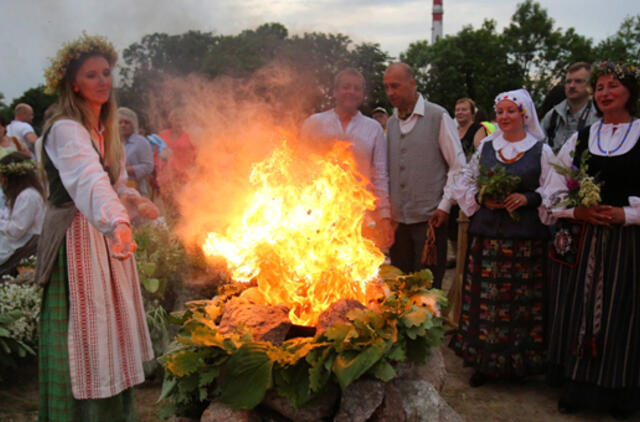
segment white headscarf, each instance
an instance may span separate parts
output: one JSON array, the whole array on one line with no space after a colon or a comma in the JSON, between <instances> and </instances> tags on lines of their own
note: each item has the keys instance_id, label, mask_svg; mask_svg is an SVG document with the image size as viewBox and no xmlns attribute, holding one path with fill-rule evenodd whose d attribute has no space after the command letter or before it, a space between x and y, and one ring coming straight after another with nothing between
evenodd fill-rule
<instances>
[{"instance_id":1,"label":"white headscarf","mask_svg":"<svg viewBox=\"0 0 640 422\"><path fill-rule=\"evenodd\" d=\"M519 108L524 119L524 127L525 131L537 140L542 140L546 136L540 124L534 104L529 93L526 89L519 89L501 93L494 99L494 107L500 102L504 100L509 100L516 104ZM486 139L494 139L503 134L503 132L498 125L497 129Z\"/></svg>"}]
</instances>

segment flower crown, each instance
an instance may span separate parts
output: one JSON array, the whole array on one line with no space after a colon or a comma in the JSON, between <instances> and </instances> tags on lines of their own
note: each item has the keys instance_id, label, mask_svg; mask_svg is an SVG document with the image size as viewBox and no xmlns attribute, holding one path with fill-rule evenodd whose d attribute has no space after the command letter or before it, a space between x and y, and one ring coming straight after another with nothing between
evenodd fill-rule
<instances>
[{"instance_id":1,"label":"flower crown","mask_svg":"<svg viewBox=\"0 0 640 422\"><path fill-rule=\"evenodd\" d=\"M0 164L0 174L9 175L23 175L36 170L37 166L33 160L24 160L26 161L13 162L6 164Z\"/></svg>"},{"instance_id":2,"label":"flower crown","mask_svg":"<svg viewBox=\"0 0 640 422\"><path fill-rule=\"evenodd\" d=\"M623 62L604 61L594 65L591 70L590 83L594 87L599 77L606 74L613 74L619 80L621 80L630 77L635 79L636 83L640 84L640 67L635 65L623 63Z\"/></svg>"},{"instance_id":3,"label":"flower crown","mask_svg":"<svg viewBox=\"0 0 640 422\"><path fill-rule=\"evenodd\" d=\"M112 43L102 36L90 36L84 30L82 36L75 40L64 44L62 48L58 51L55 58L50 58L51 65L45 70L44 74L46 82L45 92L48 94L54 94L57 92L70 64L75 60L79 59L83 55L93 53L103 55L112 67L118 59L118 55Z\"/></svg>"},{"instance_id":4,"label":"flower crown","mask_svg":"<svg viewBox=\"0 0 640 422\"><path fill-rule=\"evenodd\" d=\"M515 96L509 97L509 95L504 94L506 95L497 95L494 101L494 108L500 102L504 100L508 100L516 104L521 115L526 119L528 119L527 111L522 101L521 101Z\"/></svg>"}]
</instances>

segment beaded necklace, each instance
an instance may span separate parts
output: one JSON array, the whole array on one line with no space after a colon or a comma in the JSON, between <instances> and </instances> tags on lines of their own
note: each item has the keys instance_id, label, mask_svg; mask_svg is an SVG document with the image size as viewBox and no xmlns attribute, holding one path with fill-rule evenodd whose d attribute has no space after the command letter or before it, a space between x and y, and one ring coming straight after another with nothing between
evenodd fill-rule
<instances>
[{"instance_id":1,"label":"beaded necklace","mask_svg":"<svg viewBox=\"0 0 640 422\"><path fill-rule=\"evenodd\" d=\"M524 152L520 152L510 159L508 159L503 155L502 150L503 149L499 149L498 152L498 154L500 158L504 163L509 164L510 164L519 160L524 154Z\"/></svg>"},{"instance_id":2,"label":"beaded necklace","mask_svg":"<svg viewBox=\"0 0 640 422\"><path fill-rule=\"evenodd\" d=\"M633 116L630 121L626 132L622 140L618 146L612 150L607 151L602 148L601 143L601 136L600 138L601 129L603 125L603 121L601 121L598 127L597 134L597 146L599 150L602 154L609 155L618 151L622 147L626 140L631 128L634 118L633 120Z\"/></svg>"}]
</instances>

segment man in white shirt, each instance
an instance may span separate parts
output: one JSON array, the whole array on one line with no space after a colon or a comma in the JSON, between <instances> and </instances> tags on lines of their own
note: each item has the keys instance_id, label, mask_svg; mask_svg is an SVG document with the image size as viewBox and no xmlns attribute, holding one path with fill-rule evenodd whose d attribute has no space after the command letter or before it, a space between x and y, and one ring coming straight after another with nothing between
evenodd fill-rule
<instances>
[{"instance_id":1,"label":"man in white shirt","mask_svg":"<svg viewBox=\"0 0 640 422\"><path fill-rule=\"evenodd\" d=\"M34 113L32 107L25 103L19 103L14 110L14 119L7 127L7 136L17 138L19 142L33 154L35 143L38 137L30 123L33 121Z\"/></svg>"},{"instance_id":2,"label":"man in white shirt","mask_svg":"<svg viewBox=\"0 0 640 422\"><path fill-rule=\"evenodd\" d=\"M414 272L426 267L432 270L434 277L434 287L440 288L446 265L447 241L447 230L450 208L455 202L452 198L454 176L466 163L455 123L444 108L426 100L417 91L412 69L406 63L394 63L386 70L383 79L386 95L395 109L387 124L389 187L392 219L396 228L394 242L390 250L391 263L407 273ZM422 264L422 253L426 242L429 224L435 235L436 263L431 265Z\"/></svg>"},{"instance_id":3,"label":"man in white shirt","mask_svg":"<svg viewBox=\"0 0 640 422\"><path fill-rule=\"evenodd\" d=\"M335 102L335 108L323 112L314 114L305 120L301 130L301 139L330 141L335 140L346 140L352 143L352 147L359 171L363 173L373 185L373 191L377 198L375 213L370 216L374 221L374 230L367 230L372 227L365 227L366 231L372 231L374 239L380 248L385 251L390 245L393 237L390 220L390 210L388 194L387 149L386 140L381 125L376 121L363 115L359 110L364 100L365 81L361 73L354 68L348 68L338 73L335 79L333 95Z\"/></svg>"}]
</instances>

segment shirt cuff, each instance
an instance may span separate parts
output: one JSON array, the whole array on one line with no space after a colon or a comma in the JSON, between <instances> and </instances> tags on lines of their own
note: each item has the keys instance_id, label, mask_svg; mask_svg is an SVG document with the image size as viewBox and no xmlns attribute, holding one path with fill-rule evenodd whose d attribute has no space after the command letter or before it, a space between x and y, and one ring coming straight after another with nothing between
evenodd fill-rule
<instances>
[{"instance_id":1,"label":"shirt cuff","mask_svg":"<svg viewBox=\"0 0 640 422\"><path fill-rule=\"evenodd\" d=\"M572 208L568 209L556 209L552 210L552 215L556 218L567 218L571 219L575 218L574 213L575 208Z\"/></svg>"},{"instance_id":2,"label":"shirt cuff","mask_svg":"<svg viewBox=\"0 0 640 422\"><path fill-rule=\"evenodd\" d=\"M623 209L625 216L625 221L624 225L626 226L631 225L636 225L640 224L640 215L637 214L639 214L635 208L630 206L626 206L628 207L623 207Z\"/></svg>"},{"instance_id":3,"label":"shirt cuff","mask_svg":"<svg viewBox=\"0 0 640 422\"><path fill-rule=\"evenodd\" d=\"M455 204L455 201L445 198L443 198L439 204L437 208L449 214L450 212L451 207Z\"/></svg>"}]
</instances>

